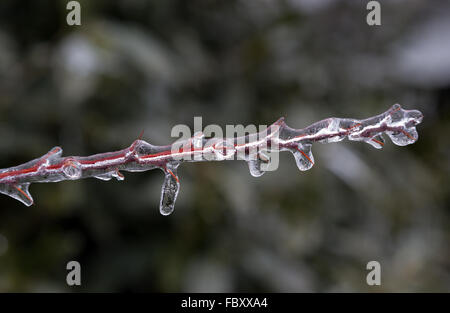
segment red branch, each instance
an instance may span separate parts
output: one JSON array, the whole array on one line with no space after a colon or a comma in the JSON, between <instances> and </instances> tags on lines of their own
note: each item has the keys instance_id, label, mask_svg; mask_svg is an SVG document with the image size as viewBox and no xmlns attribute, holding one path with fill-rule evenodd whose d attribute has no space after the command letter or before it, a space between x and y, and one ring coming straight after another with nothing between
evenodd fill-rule
<instances>
[{"instance_id":1,"label":"red branch","mask_svg":"<svg viewBox=\"0 0 450 313\"><path fill-rule=\"evenodd\" d=\"M165 215L172 213L179 188L179 179L176 173L177 166L183 162L213 161L230 160L234 158L243 159L249 163L250 171L253 176L261 176L264 172L263 167L271 160L264 152L289 151L293 153L300 170L307 170L313 166L314 160L311 150L312 143L317 142L323 143L340 141L345 138L356 141L364 141L379 149L384 146L383 133L387 134L395 144L403 146L415 142L418 138L415 126L422 121L422 114L416 110L403 110L398 103L382 114L363 120L343 118L329 118L313 124L303 129L294 129L287 126L282 117L264 132L235 138L217 138L207 139L200 133L187 140L164 146L155 146L139 139L126 149L83 157L74 156L62 157L62 149L58 147L53 148L46 154L39 158L18 166L0 170L0 192L8 195L28 205L34 204L28 189L31 182L55 182L92 177L104 180L115 178L119 180L125 179L119 171L139 172L159 168L165 172L165 179L162 190L160 206L161 213Z\"/></svg>"}]
</instances>

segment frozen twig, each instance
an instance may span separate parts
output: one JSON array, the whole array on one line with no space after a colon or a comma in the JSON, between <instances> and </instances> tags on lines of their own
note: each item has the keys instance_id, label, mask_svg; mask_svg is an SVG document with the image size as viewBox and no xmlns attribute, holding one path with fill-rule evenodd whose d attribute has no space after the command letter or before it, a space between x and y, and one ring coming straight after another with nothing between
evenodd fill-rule
<instances>
[{"instance_id":1,"label":"frozen twig","mask_svg":"<svg viewBox=\"0 0 450 313\"><path fill-rule=\"evenodd\" d=\"M62 157L62 149L57 146L41 157L21 165L0 170L0 192L10 196L29 206L34 203L29 190L29 184L40 182L55 182L93 177L103 180L114 178L121 180L125 179L121 171L140 172L158 168L164 171L165 177L161 192L160 209L161 214L168 215L173 211L180 185L176 169L182 162L217 161L233 159L237 156L248 162L251 175L256 177L264 174L264 168L269 162L266 152L289 151L294 155L298 168L303 171L311 168L314 164L314 158L311 152L311 145L315 142L327 143L341 141L346 137L354 141L363 141L378 149L382 148L384 144L383 133L387 134L394 144L402 146L414 143L419 138L415 126L421 122L423 117L420 111L403 109L397 103L387 111L379 115L362 120L346 118L329 118L315 123L303 129L294 129L287 126L282 117L265 131L243 137L207 139L200 133L185 141L165 146L155 146L139 139L133 142L131 146L120 151L103 153L85 157L72 156Z\"/></svg>"}]
</instances>

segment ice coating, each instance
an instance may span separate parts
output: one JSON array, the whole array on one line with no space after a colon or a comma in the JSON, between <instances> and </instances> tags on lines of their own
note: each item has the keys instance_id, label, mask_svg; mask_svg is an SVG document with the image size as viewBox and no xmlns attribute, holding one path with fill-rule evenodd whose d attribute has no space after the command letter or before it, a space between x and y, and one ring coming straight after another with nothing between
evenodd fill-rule
<instances>
[{"instance_id":1,"label":"ice coating","mask_svg":"<svg viewBox=\"0 0 450 313\"><path fill-rule=\"evenodd\" d=\"M380 150L386 144L382 134L387 135L395 145L404 146L416 142L419 137L415 126L422 122L423 114L416 110L403 110L399 104L395 104L388 111L373 117L362 120L346 118L329 118L315 123L303 129L293 129L286 125L282 117L264 131L259 133L237 138L218 138L206 139L202 133L196 133L192 138L166 146L154 146L142 140L137 140L129 147L120 151L103 153L85 157L62 157L62 149L57 146L41 157L18 166L0 170L0 192L16 199L28 206L33 205L33 199L29 191L30 183L55 182L93 177L106 181L111 179L124 180L124 176L120 171L139 172L160 168L164 173L164 182L162 188L159 208L162 215L168 215L173 212L180 185L177 170L178 166L184 162L218 161L238 159L248 162L250 173L254 178L264 174L264 166L270 162L269 152L290 151L293 155L300 171L307 171L315 164L311 148L314 142L324 143L337 142L346 139L365 142Z\"/></svg>"},{"instance_id":2,"label":"ice coating","mask_svg":"<svg viewBox=\"0 0 450 313\"><path fill-rule=\"evenodd\" d=\"M170 215L174 210L175 202L178 195L179 190L180 186L179 180L176 173L176 168L178 167L178 163L174 166L170 166L168 165L165 169L165 176L163 184L161 191L160 206L160 213L163 215Z\"/></svg>"}]
</instances>

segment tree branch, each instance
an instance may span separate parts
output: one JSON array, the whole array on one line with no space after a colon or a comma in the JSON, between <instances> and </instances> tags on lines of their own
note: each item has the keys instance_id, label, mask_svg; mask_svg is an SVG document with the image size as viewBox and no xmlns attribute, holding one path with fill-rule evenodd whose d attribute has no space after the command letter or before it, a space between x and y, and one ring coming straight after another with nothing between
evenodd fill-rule
<instances>
[{"instance_id":1,"label":"tree branch","mask_svg":"<svg viewBox=\"0 0 450 313\"><path fill-rule=\"evenodd\" d=\"M41 157L21 165L0 170L0 192L16 199L29 206L34 203L28 189L31 183L44 182L55 182L93 177L103 180L117 179L122 181L124 177L120 171L139 172L159 168L166 174L161 192L160 209L161 214L168 215L173 211L180 185L176 171L178 166L183 162L215 161L230 160L235 158L247 161L252 175L256 177L261 176L270 166L270 152L289 151L294 155L298 168L303 171L311 168L315 164L311 149L312 143L317 142L325 143L341 141L345 138L355 141L363 141L378 149L382 148L384 144L383 133L387 134L394 144L402 146L414 143L419 138L415 126L422 122L423 114L416 110L404 110L398 103L382 114L363 120L344 118L329 118L315 123L303 129L294 129L287 126L282 117L264 131L237 138L216 138L208 139L199 132L189 139L165 146L155 146L139 139L133 142L131 146L120 151L103 153L85 157L71 156L62 158L62 149L57 146Z\"/></svg>"}]
</instances>

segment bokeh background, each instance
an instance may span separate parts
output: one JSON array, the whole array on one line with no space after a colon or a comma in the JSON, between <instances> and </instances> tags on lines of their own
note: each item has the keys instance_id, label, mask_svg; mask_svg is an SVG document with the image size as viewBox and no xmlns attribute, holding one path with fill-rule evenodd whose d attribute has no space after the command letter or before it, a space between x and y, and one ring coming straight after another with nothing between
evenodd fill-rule
<instances>
[{"instance_id":1,"label":"bokeh background","mask_svg":"<svg viewBox=\"0 0 450 313\"><path fill-rule=\"evenodd\" d=\"M425 119L418 127L420 141L408 147L396 147L389 141L381 152L363 143L347 142L312 146L317 164L308 172L299 172L290 153L282 153L279 170L254 179L243 161L185 164L180 167L181 189L174 213L168 217L160 216L158 206L163 174L159 171L127 174L124 182L104 182L94 179L30 186L36 204L28 208L15 200L0 194L0 291L107 291L207 292L242 291L253 292L450 291L449 133L450 129L450 5L448 1L404 0L381 1L382 26L370 27L366 24L366 1L322 0L276 0L178 1L108 0L82 1L82 26L66 25L66 1L43 0L31 1L1 0L0 11L0 168L18 165L39 156L59 144L67 155L86 155L125 148L145 130L144 139L156 145L172 143L170 132L175 124L193 125L193 116L203 116L203 124L269 124L284 115L289 126L300 128L330 116L364 118L383 112L396 102L408 109L420 109ZM66 262L77 259L82 265L82 287L66 286ZM366 284L366 264L375 259L382 265L382 286L372 288Z\"/></svg>"}]
</instances>

